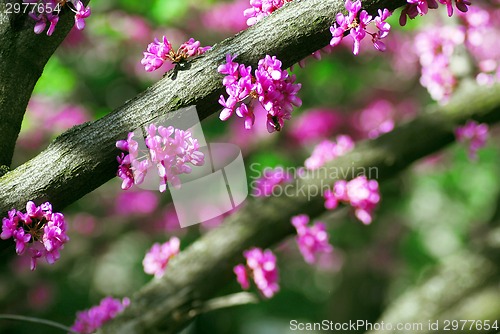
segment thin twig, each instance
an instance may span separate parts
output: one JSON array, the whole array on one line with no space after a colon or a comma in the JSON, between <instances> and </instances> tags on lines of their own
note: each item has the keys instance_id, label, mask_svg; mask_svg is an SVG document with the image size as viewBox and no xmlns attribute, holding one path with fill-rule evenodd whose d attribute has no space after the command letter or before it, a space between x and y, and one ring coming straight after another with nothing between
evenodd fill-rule
<instances>
[{"instance_id":1,"label":"thin twig","mask_svg":"<svg viewBox=\"0 0 500 334\"><path fill-rule=\"evenodd\" d=\"M77 332L68 327L56 322L44 319L20 315L6 314L0 314L0 319L13 320L29 322L41 324L57 328L70 333L77 334L81 334Z\"/></svg>"}]
</instances>

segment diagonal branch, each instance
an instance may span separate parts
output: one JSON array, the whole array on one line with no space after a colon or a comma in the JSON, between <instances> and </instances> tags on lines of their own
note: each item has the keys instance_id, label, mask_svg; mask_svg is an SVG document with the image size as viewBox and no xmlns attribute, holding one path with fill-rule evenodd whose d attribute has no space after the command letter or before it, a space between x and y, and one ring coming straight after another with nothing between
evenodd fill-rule
<instances>
[{"instance_id":1,"label":"diagonal branch","mask_svg":"<svg viewBox=\"0 0 500 334\"><path fill-rule=\"evenodd\" d=\"M324 210L322 196L309 197L308 195L333 183L335 179L325 179L325 174L330 175L334 173L314 173L303 179L296 180L294 190L287 192L287 196L251 200L237 213L229 217L224 224L202 237L172 260L163 279L153 281L144 287L132 297L131 304L122 314L103 327L98 333L174 333L183 328L193 317L191 310L197 309L216 294L221 288L234 281L233 266L242 260L242 252L251 246L268 247L282 240L294 231L289 221L291 216L301 213L307 213L313 217ZM492 123L500 121L500 85L485 89L470 91L443 108L431 110L409 123L372 141L359 144L355 150L346 155L335 160L335 164L328 167L343 171L376 168L381 179L390 178L418 159L439 150L454 141L453 130L457 123L473 118L479 121Z\"/></svg>"},{"instance_id":2,"label":"diagonal branch","mask_svg":"<svg viewBox=\"0 0 500 334\"><path fill-rule=\"evenodd\" d=\"M7 8L7 4L22 3L21 0L14 1L0 0L0 165L10 166L17 138L20 130L23 117L34 87L50 57L59 46L71 29L74 22L74 16L69 9L65 8L61 13L57 27L53 35L49 37L44 34L37 35L33 32L34 22L24 11L25 7L21 6L21 13L16 13L13 7ZM0 175L4 174L0 169ZM31 10L31 6L26 10Z\"/></svg>"},{"instance_id":3,"label":"diagonal branch","mask_svg":"<svg viewBox=\"0 0 500 334\"><path fill-rule=\"evenodd\" d=\"M215 70L224 60L227 53L238 54L238 60L247 64L256 65L259 59L268 54L278 56L287 67L328 44L331 37L329 27L334 21L336 13L344 9L343 0L310 0L291 2L254 26L218 44L203 56L193 60L185 70L179 70L175 79L169 75L113 112L99 120L74 127L57 138L47 149L31 160L0 178L0 215L5 215L6 211L12 208L21 209L28 200L42 201L50 200L58 210L74 201L103 184L115 175L117 166L115 158L117 154L114 142L125 137L127 132L135 129L141 125L152 121L156 117L189 105L196 105L201 120L220 109L217 100L222 91L221 75ZM363 2L367 10L374 12L381 7L396 8L404 4L405 0L372 0Z\"/></svg>"}]
</instances>

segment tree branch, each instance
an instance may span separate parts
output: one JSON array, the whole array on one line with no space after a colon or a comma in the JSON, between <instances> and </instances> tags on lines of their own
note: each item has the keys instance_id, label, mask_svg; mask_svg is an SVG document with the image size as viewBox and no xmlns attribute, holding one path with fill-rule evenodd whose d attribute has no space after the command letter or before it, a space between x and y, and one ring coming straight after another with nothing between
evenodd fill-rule
<instances>
[{"instance_id":1,"label":"tree branch","mask_svg":"<svg viewBox=\"0 0 500 334\"><path fill-rule=\"evenodd\" d=\"M242 252L252 246L269 247L292 233L293 229L289 221L291 216L301 213L307 213L314 216L324 210L322 196L308 197L308 191L323 189L334 182L334 178L326 179L315 173L310 173L305 179L295 179L293 195L251 200L237 213L229 217L223 225L203 236L171 261L163 279L152 281L133 296L129 307L119 316L103 327L98 333L151 333L157 331L163 333L175 333L188 323L192 318L190 310L195 309L214 296L220 288L234 281L233 266L243 261ZM484 122L500 122L500 85L483 90L473 90L459 97L447 106L431 110L409 123L399 127L375 140L359 144L355 150L346 155L335 160L335 164L328 166L338 171L343 171L376 168L381 179L389 178L402 170L414 161L440 149L454 140L453 131L457 123L472 118Z\"/></svg>"},{"instance_id":2,"label":"tree branch","mask_svg":"<svg viewBox=\"0 0 500 334\"><path fill-rule=\"evenodd\" d=\"M394 301L376 323L407 324L422 324L422 329L418 333L439 333L444 330L445 320L487 320L494 321L500 317L500 289L498 282L500 275L498 263L499 248L488 250L495 253L496 260L478 253L462 252L445 258L435 274L419 286L412 289ZM416 333L416 329L404 331L394 328L390 330L386 328L385 330L373 330L365 333L371 334ZM484 333L484 330L478 330L474 327L469 330L470 322L466 328L468 333ZM439 323L439 328L429 328L429 321L434 324L437 319Z\"/></svg>"},{"instance_id":3,"label":"tree branch","mask_svg":"<svg viewBox=\"0 0 500 334\"><path fill-rule=\"evenodd\" d=\"M126 133L152 121L157 117L187 106L196 105L200 118L203 119L220 109L217 101L222 91L222 76L215 70L224 61L227 53L238 54L238 61L255 66L259 60L267 54L276 55L282 60L286 68L328 44L331 37L329 27L334 22L336 13L345 9L343 0L309 0L291 2L254 26L214 46L212 50L189 63L188 69L179 70L175 78L169 75L110 114L98 120L72 128L57 138L47 149L31 160L0 178L0 215L4 215L12 208L22 209L27 201L34 200L38 202L50 200L57 210L73 202L112 178L116 174L117 164L115 158L118 153L115 142L126 137ZM404 0L373 0L364 2L365 8L372 13L379 8L385 7L393 9L405 4Z\"/></svg>"},{"instance_id":4,"label":"tree branch","mask_svg":"<svg viewBox=\"0 0 500 334\"><path fill-rule=\"evenodd\" d=\"M0 0L0 127L0 165L10 166L18 134L20 130L23 117L34 87L50 57L68 34L74 22L74 16L68 8L64 8L60 15L60 19L53 35L48 37L44 34L37 35L33 32L34 20L29 17L27 13L22 13L25 7L21 6L21 12L16 14L10 6L11 15L7 11L7 4L22 3L22 0Z\"/></svg>"}]
</instances>

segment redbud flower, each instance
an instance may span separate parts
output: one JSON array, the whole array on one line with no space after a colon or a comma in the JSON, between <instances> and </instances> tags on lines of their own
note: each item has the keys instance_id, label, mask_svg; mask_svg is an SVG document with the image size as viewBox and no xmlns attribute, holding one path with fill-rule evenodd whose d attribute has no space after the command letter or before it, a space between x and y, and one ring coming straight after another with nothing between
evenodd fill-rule
<instances>
[{"instance_id":1,"label":"redbud flower","mask_svg":"<svg viewBox=\"0 0 500 334\"><path fill-rule=\"evenodd\" d=\"M481 148L485 146L489 135L489 130L488 125L484 123L480 124L474 121L469 120L464 126L458 127L455 131L455 135L458 142L463 143L469 143L468 158L473 161L477 160L477 151Z\"/></svg>"},{"instance_id":2,"label":"redbud flower","mask_svg":"<svg viewBox=\"0 0 500 334\"><path fill-rule=\"evenodd\" d=\"M23 3L36 4L36 10L37 14L33 11L28 14L36 23L34 29L34 33L39 34L45 30L47 23L50 23L47 33L48 37L52 35L59 20L59 15L63 6L67 4L71 11L75 12L75 27L79 30L83 30L85 26L85 22L84 19L89 17L91 13L90 7L84 5L82 1L78 0L59 1L57 0L23 0Z\"/></svg>"},{"instance_id":3,"label":"redbud flower","mask_svg":"<svg viewBox=\"0 0 500 334\"><path fill-rule=\"evenodd\" d=\"M253 112L253 103L259 102L267 112L267 124L268 132L280 131L283 127L285 119L290 119L293 106L300 106L302 102L297 94L301 87L301 84L294 84L295 80L295 76L290 74L285 70L281 69L282 63L274 56L272 57L268 55L259 61L258 66L253 75L251 66L247 66L234 62L235 56L226 55L226 63L218 66L218 72L226 75L223 80L223 84L226 88L227 98L221 95L219 103L224 107L219 117L222 121L226 120L235 113L240 117L245 118L245 129L251 129L255 121L255 116ZM246 102L249 98L254 99L248 103Z\"/></svg>"},{"instance_id":4,"label":"redbud flower","mask_svg":"<svg viewBox=\"0 0 500 334\"><path fill-rule=\"evenodd\" d=\"M90 7L85 7L85 6L82 1L78 1L74 6L75 6L75 25L78 30L83 30L85 26L85 22L84 19L90 17L91 13Z\"/></svg>"},{"instance_id":5,"label":"redbud flower","mask_svg":"<svg viewBox=\"0 0 500 334\"><path fill-rule=\"evenodd\" d=\"M415 37L415 45L422 69L420 81L421 85L426 87L433 99L441 103L446 103L450 98L457 84L457 79L451 68L451 58L456 47L464 43L465 35L463 29L457 27L443 26L422 31Z\"/></svg>"},{"instance_id":6,"label":"redbud flower","mask_svg":"<svg viewBox=\"0 0 500 334\"><path fill-rule=\"evenodd\" d=\"M394 106L388 100L378 99L372 102L357 114L355 118L355 125L362 133L364 135L371 139L376 138L381 135L389 132L393 130L395 125L395 114L396 114Z\"/></svg>"},{"instance_id":7,"label":"redbud flower","mask_svg":"<svg viewBox=\"0 0 500 334\"><path fill-rule=\"evenodd\" d=\"M244 18L243 11L248 7L248 0L239 0L232 2L218 2L211 6L201 17L203 26L211 30L220 32L233 34L239 31L244 30L247 26L246 21ZM220 19L224 16L224 20Z\"/></svg>"},{"instance_id":8,"label":"redbud flower","mask_svg":"<svg viewBox=\"0 0 500 334\"><path fill-rule=\"evenodd\" d=\"M248 18L247 23L248 26L252 26L264 17L269 15L276 10L282 7L286 2L290 2L292 0L250 0L250 4L252 7L245 10L243 15Z\"/></svg>"},{"instance_id":9,"label":"redbud flower","mask_svg":"<svg viewBox=\"0 0 500 334\"><path fill-rule=\"evenodd\" d=\"M31 257L31 270L35 270L37 258L44 256L49 264L52 264L60 258L60 250L64 248L64 244L70 240L66 233L67 227L63 214L52 211L52 206L48 201L40 206L36 206L34 202L30 201L26 205L26 213L21 212L14 209L8 212L8 217L2 219L2 231L0 238L4 240L8 239L12 237L16 244L16 254L23 255L27 249Z\"/></svg>"},{"instance_id":10,"label":"redbud flower","mask_svg":"<svg viewBox=\"0 0 500 334\"><path fill-rule=\"evenodd\" d=\"M116 317L116 315L120 313L130 304L130 300L127 298L122 299L124 300L114 299L111 297L107 297L100 301L100 304L89 309L77 313L75 322L71 328L74 331L83 334L89 334L93 333L104 324L110 320Z\"/></svg>"},{"instance_id":11,"label":"redbud flower","mask_svg":"<svg viewBox=\"0 0 500 334\"><path fill-rule=\"evenodd\" d=\"M338 131L343 122L343 118L341 114L334 110L326 109L314 109L303 113L297 118L295 118L289 130L288 134L297 142L302 145L316 144L316 143L329 137L333 134Z\"/></svg>"},{"instance_id":12,"label":"redbud flower","mask_svg":"<svg viewBox=\"0 0 500 334\"><path fill-rule=\"evenodd\" d=\"M340 135L336 137L336 141L325 140L318 144L314 149L311 156L305 161L305 166L307 169L314 170L320 168L329 162L347 153L353 149L355 144L353 140L347 135Z\"/></svg>"},{"instance_id":13,"label":"redbud flower","mask_svg":"<svg viewBox=\"0 0 500 334\"><path fill-rule=\"evenodd\" d=\"M328 240L329 239L325 224L320 222L315 224L312 226L306 226L309 222L309 217L304 214L292 217L291 221L297 231L297 235L296 239L299 249L307 263L314 264L317 260L317 255L321 253L330 253L333 249Z\"/></svg>"},{"instance_id":14,"label":"redbud flower","mask_svg":"<svg viewBox=\"0 0 500 334\"><path fill-rule=\"evenodd\" d=\"M131 132L127 135L127 140L118 140L115 146L128 154L122 153L116 158L119 164L117 174L123 181L121 186L123 190L129 189L134 184L139 184L143 181L149 167L149 160L138 161L138 142L133 139L135 133Z\"/></svg>"},{"instance_id":15,"label":"redbud flower","mask_svg":"<svg viewBox=\"0 0 500 334\"><path fill-rule=\"evenodd\" d=\"M364 10L360 12L361 8L361 1L359 0L353 2L350 0L346 0L345 7L348 12L347 16L339 12L336 17L336 23L329 28L332 35L330 43L332 47L336 46L341 42L344 37L344 34L348 31L354 42L353 47L353 55L359 55L360 43L368 33L372 37L372 41L376 49L380 51L385 51L385 44L380 40L387 36L391 27L385 20L392 14L388 9L379 10L379 15L372 21L373 17ZM378 31L375 33L368 32L366 29L369 23L374 22Z\"/></svg>"},{"instance_id":16,"label":"redbud flower","mask_svg":"<svg viewBox=\"0 0 500 334\"><path fill-rule=\"evenodd\" d=\"M252 277L261 294L266 298L270 298L279 291L278 279L279 280L278 268L276 264L276 258L270 249L263 251L259 248L253 248L243 253L246 259L246 265L240 264L234 267L234 271L237 277L237 279L243 289L248 289L250 284L248 277Z\"/></svg>"},{"instance_id":17,"label":"redbud flower","mask_svg":"<svg viewBox=\"0 0 500 334\"><path fill-rule=\"evenodd\" d=\"M288 182L292 179L291 175L285 171L283 167L277 167L270 170L266 169L261 177L255 181L255 187L253 192L254 196L259 197L267 197L272 195L274 189L280 185L284 184Z\"/></svg>"},{"instance_id":18,"label":"redbud flower","mask_svg":"<svg viewBox=\"0 0 500 334\"><path fill-rule=\"evenodd\" d=\"M144 65L147 72L151 72L158 69L168 60L175 64L186 61L190 57L201 55L203 54L211 48L211 46L201 47L200 42L191 38L180 46L178 50L174 51L171 44L165 36L163 36L160 42L156 37L153 42L149 44L145 52L143 52L143 58L140 63Z\"/></svg>"},{"instance_id":19,"label":"redbud flower","mask_svg":"<svg viewBox=\"0 0 500 334\"><path fill-rule=\"evenodd\" d=\"M249 289L250 285L249 276L246 268L244 264L240 264L236 266L235 266L233 270L237 278L238 283L239 283L244 290L245 290Z\"/></svg>"},{"instance_id":20,"label":"redbud flower","mask_svg":"<svg viewBox=\"0 0 500 334\"><path fill-rule=\"evenodd\" d=\"M156 127L153 123L145 128L148 134L145 141L148 150L139 157L138 144L133 138L134 132L129 132L127 140L118 140L115 146L129 154L122 153L116 158L119 164L117 175L123 180L122 185L122 189L127 190L134 184L141 184L147 174L149 168L156 165L160 181L159 191L164 192L167 188L167 182L171 182L172 186L178 189L181 185L179 175L191 173L192 169L190 165L196 166L200 166L204 164L204 155L200 150L198 140L192 137L192 133L188 130L183 130L177 129L171 126L167 127L160 126Z\"/></svg>"},{"instance_id":21,"label":"redbud flower","mask_svg":"<svg viewBox=\"0 0 500 334\"><path fill-rule=\"evenodd\" d=\"M340 180L334 184L333 190L329 189L325 191L324 196L326 200L324 205L328 209L335 209L338 205L338 203L343 202L353 207L355 215L363 224L370 224L373 219L373 212L380 200L379 188L377 180L369 180L364 176L360 176L350 181Z\"/></svg>"},{"instance_id":22,"label":"redbud flower","mask_svg":"<svg viewBox=\"0 0 500 334\"><path fill-rule=\"evenodd\" d=\"M463 12L467 12L468 11L468 7L466 7L471 5L471 2L467 0L455 0L455 5L459 11ZM438 0L441 4L445 4L447 8L448 15L450 18L453 14L453 11L452 0Z\"/></svg>"},{"instance_id":23,"label":"redbud flower","mask_svg":"<svg viewBox=\"0 0 500 334\"><path fill-rule=\"evenodd\" d=\"M401 13L399 20L400 25L404 26L407 21L407 17L413 19L419 15L421 16L427 14L428 9L434 9L438 8L438 2L446 5L449 17L453 16L453 11L452 0L407 0L408 4L404 8ZM467 12L471 2L467 0L455 0L455 5L459 11L463 12Z\"/></svg>"},{"instance_id":24,"label":"redbud flower","mask_svg":"<svg viewBox=\"0 0 500 334\"><path fill-rule=\"evenodd\" d=\"M145 273L155 275L156 278L160 278L164 275L166 268L170 259L178 254L180 250L180 240L176 237L172 237L171 239L163 244L155 243L147 253L143 261L143 264Z\"/></svg>"}]
</instances>

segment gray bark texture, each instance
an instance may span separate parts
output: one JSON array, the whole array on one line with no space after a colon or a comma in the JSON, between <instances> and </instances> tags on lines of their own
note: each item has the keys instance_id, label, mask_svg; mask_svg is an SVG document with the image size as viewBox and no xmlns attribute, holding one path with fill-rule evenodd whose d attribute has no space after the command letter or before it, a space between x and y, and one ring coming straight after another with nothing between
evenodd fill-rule
<instances>
[{"instance_id":1,"label":"gray bark texture","mask_svg":"<svg viewBox=\"0 0 500 334\"><path fill-rule=\"evenodd\" d=\"M35 85L41 75L46 63L70 31L74 21L74 16L68 8L64 8L60 15L60 19L53 35L49 37L44 34L37 35L33 33L34 21L27 14L23 12L25 7L21 6L21 12L16 14L12 8L8 14L7 3L22 3L22 0L0 0L0 139L0 166L10 166L17 138L25 111Z\"/></svg>"}]
</instances>

